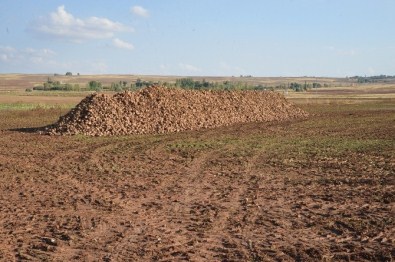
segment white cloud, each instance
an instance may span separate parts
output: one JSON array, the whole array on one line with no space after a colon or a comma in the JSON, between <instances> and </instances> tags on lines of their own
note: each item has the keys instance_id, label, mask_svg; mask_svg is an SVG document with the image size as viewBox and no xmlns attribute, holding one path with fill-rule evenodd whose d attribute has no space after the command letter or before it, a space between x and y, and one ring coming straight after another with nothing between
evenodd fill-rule
<instances>
[{"instance_id":1,"label":"white cloud","mask_svg":"<svg viewBox=\"0 0 395 262\"><path fill-rule=\"evenodd\" d=\"M32 48L18 49L8 46L0 46L0 61L6 63L15 64L24 63L28 62L36 64L41 64L51 59L57 53L49 49L34 49Z\"/></svg>"},{"instance_id":2,"label":"white cloud","mask_svg":"<svg viewBox=\"0 0 395 262\"><path fill-rule=\"evenodd\" d=\"M0 61L5 63L10 61L14 58L17 51L15 48L8 46L0 46Z\"/></svg>"},{"instance_id":3,"label":"white cloud","mask_svg":"<svg viewBox=\"0 0 395 262\"><path fill-rule=\"evenodd\" d=\"M56 12L51 13L49 16L39 18L31 24L28 30L40 36L63 39L69 40L75 42L81 42L90 39L99 39L112 38L116 32L130 32L134 29L126 26L121 23L110 20L106 18L101 18L92 16L84 19L74 17L74 16L66 11L63 5L57 8Z\"/></svg>"},{"instance_id":4,"label":"white cloud","mask_svg":"<svg viewBox=\"0 0 395 262\"><path fill-rule=\"evenodd\" d=\"M136 15L143 17L149 17L149 11L144 8L140 6L134 6L131 8L131 12Z\"/></svg>"},{"instance_id":5,"label":"white cloud","mask_svg":"<svg viewBox=\"0 0 395 262\"><path fill-rule=\"evenodd\" d=\"M16 50L16 49L12 47L8 46L0 46L0 52L8 52L6 53L15 52Z\"/></svg>"},{"instance_id":6,"label":"white cloud","mask_svg":"<svg viewBox=\"0 0 395 262\"><path fill-rule=\"evenodd\" d=\"M353 48L349 49L345 49L339 48L332 46L324 46L323 49L327 50L341 56L354 56L358 54L358 52L357 50Z\"/></svg>"},{"instance_id":7,"label":"white cloud","mask_svg":"<svg viewBox=\"0 0 395 262\"><path fill-rule=\"evenodd\" d=\"M182 70L190 72L200 72L201 70L201 69L197 67L190 64L179 63L179 66Z\"/></svg>"},{"instance_id":8,"label":"white cloud","mask_svg":"<svg viewBox=\"0 0 395 262\"><path fill-rule=\"evenodd\" d=\"M28 55L36 56L40 56L47 57L56 55L56 54L53 50L44 48L45 49L38 49L38 50L31 48L24 48L26 49L22 49L22 53L24 53Z\"/></svg>"},{"instance_id":9,"label":"white cloud","mask_svg":"<svg viewBox=\"0 0 395 262\"><path fill-rule=\"evenodd\" d=\"M130 50L133 50L134 48L133 44L123 41L117 38L113 39L113 45L118 48Z\"/></svg>"},{"instance_id":10,"label":"white cloud","mask_svg":"<svg viewBox=\"0 0 395 262\"><path fill-rule=\"evenodd\" d=\"M58 58L56 53L53 50L45 48L41 49L27 48L16 48L9 46L0 46L0 71L5 72L15 72L38 73L60 73L68 71L77 72L85 74L99 74L108 73L109 67L104 60L100 60L90 61L85 59L79 60L65 61L64 59Z\"/></svg>"}]
</instances>

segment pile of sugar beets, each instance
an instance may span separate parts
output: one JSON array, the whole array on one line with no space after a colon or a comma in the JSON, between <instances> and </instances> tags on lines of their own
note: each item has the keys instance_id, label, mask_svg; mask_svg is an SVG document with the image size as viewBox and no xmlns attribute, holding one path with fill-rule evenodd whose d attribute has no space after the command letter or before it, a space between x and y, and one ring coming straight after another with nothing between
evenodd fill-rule
<instances>
[{"instance_id":1,"label":"pile of sugar beets","mask_svg":"<svg viewBox=\"0 0 395 262\"><path fill-rule=\"evenodd\" d=\"M282 94L269 91L237 91L187 90L176 88L170 88L158 86L152 86L133 92L126 91L114 94L108 94L96 93L88 96L69 112L63 116L54 124L47 127L40 133L54 135L67 135L82 134L92 136L126 135L133 134L152 134L176 132L226 126L238 123L257 122L280 121L308 117L307 113L286 100Z\"/></svg>"}]
</instances>

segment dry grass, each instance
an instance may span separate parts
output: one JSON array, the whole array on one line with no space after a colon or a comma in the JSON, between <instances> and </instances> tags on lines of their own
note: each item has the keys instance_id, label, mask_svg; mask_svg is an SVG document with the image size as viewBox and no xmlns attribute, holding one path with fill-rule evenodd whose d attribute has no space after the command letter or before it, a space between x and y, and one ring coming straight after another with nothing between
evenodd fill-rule
<instances>
[{"instance_id":1,"label":"dry grass","mask_svg":"<svg viewBox=\"0 0 395 262\"><path fill-rule=\"evenodd\" d=\"M377 102L382 101L391 102L395 102L395 85L381 84L373 84L369 85L364 85L356 87L333 87L314 89L307 92L289 92L285 94L286 98L297 104L350 104L370 102Z\"/></svg>"},{"instance_id":2,"label":"dry grass","mask_svg":"<svg viewBox=\"0 0 395 262\"><path fill-rule=\"evenodd\" d=\"M57 107L62 108L66 108L70 109L80 102L85 95L75 96L54 96L40 95L36 96L26 95L22 93L15 93L1 94L0 92L0 110L8 110L12 109L21 110L25 110L37 108L52 108Z\"/></svg>"}]
</instances>

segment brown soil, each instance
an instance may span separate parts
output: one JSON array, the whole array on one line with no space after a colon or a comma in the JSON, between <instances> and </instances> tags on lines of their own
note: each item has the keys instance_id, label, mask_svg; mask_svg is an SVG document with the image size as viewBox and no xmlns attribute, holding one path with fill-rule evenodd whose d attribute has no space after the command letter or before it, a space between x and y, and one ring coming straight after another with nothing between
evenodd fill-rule
<instances>
[{"instance_id":1,"label":"brown soil","mask_svg":"<svg viewBox=\"0 0 395 262\"><path fill-rule=\"evenodd\" d=\"M83 100L72 110L55 124L47 128L44 133L55 134L81 134L94 136L113 135L146 134L179 132L189 130L198 130L204 128L212 128L231 125L237 123L283 121L291 119L307 117L307 113L289 103L281 94L272 92L250 91L199 91L153 86L136 92L125 92L112 95L106 94L93 94Z\"/></svg>"},{"instance_id":2,"label":"brown soil","mask_svg":"<svg viewBox=\"0 0 395 262\"><path fill-rule=\"evenodd\" d=\"M221 128L160 135L148 135L117 137L49 136L5 130L0 131L0 261L7 261L272 261L391 261L395 255L395 182L394 126L389 124L395 121L393 108L382 110L347 109L337 106L332 113L319 113L307 119L281 122L238 124ZM28 123L44 124L38 120L56 111L49 110L21 112L0 112L1 128L24 126ZM320 107L308 109L317 112ZM57 112L51 118L56 120Z\"/></svg>"}]
</instances>

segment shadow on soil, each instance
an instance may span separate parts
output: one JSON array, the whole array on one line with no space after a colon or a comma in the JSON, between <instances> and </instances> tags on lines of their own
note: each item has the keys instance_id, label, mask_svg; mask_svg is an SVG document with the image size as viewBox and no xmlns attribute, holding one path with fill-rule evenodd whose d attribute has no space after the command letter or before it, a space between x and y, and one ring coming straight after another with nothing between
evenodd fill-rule
<instances>
[{"instance_id":1,"label":"shadow on soil","mask_svg":"<svg viewBox=\"0 0 395 262\"><path fill-rule=\"evenodd\" d=\"M8 129L8 131L18 132L23 133L32 133L47 134L47 130L52 126L50 125L46 125L48 126L36 127L32 127L16 128Z\"/></svg>"}]
</instances>

